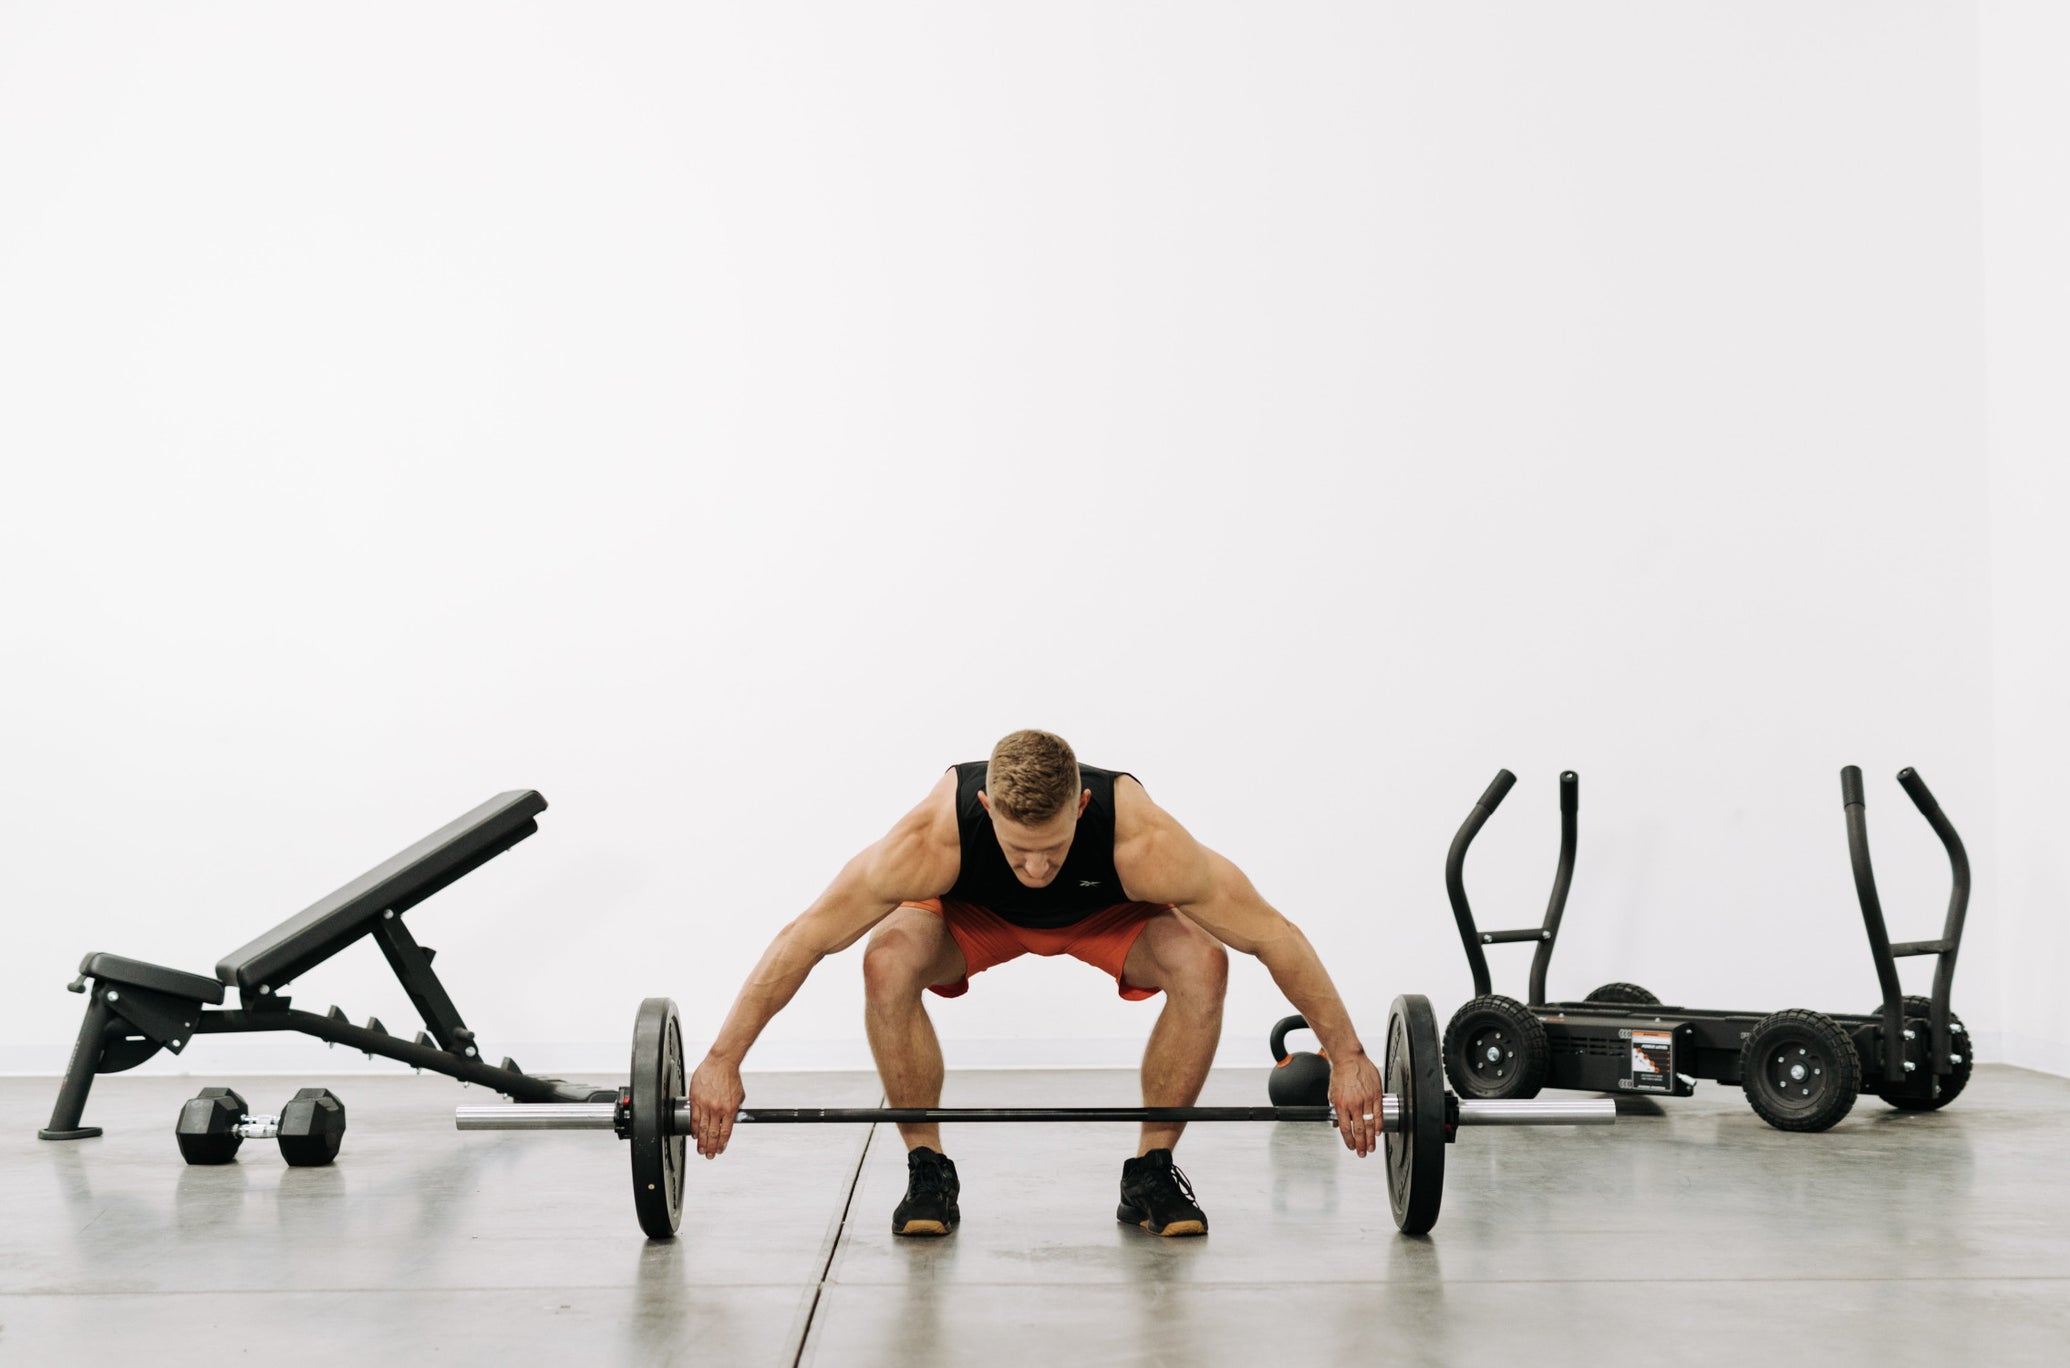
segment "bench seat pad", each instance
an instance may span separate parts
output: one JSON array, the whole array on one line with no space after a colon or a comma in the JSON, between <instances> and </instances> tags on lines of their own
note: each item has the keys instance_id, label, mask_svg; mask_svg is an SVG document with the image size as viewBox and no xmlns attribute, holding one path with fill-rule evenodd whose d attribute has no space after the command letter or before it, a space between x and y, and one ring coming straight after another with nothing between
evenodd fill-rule
<instances>
[{"instance_id":1,"label":"bench seat pad","mask_svg":"<svg viewBox=\"0 0 2070 1368\"><path fill-rule=\"evenodd\" d=\"M164 992L182 998L218 1005L224 1001L224 986L217 980L174 969L103 952L91 952L81 960L79 973L108 982Z\"/></svg>"},{"instance_id":2,"label":"bench seat pad","mask_svg":"<svg viewBox=\"0 0 2070 1368\"><path fill-rule=\"evenodd\" d=\"M537 830L536 816L548 806L537 790L514 790L497 795L224 958L216 968L220 982L246 991L265 986L274 991L367 933L386 911L410 908Z\"/></svg>"}]
</instances>

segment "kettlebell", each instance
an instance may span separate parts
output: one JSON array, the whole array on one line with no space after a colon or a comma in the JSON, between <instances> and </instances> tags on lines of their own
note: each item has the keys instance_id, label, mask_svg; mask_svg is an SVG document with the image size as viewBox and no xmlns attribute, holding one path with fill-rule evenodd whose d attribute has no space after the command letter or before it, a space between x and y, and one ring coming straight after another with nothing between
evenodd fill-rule
<instances>
[{"instance_id":1,"label":"kettlebell","mask_svg":"<svg viewBox=\"0 0 2070 1368\"><path fill-rule=\"evenodd\" d=\"M1285 1049L1285 1038L1290 1031L1308 1029L1303 1016L1293 1015L1280 1020L1270 1031L1270 1047L1276 1065L1270 1076L1268 1092L1274 1106L1326 1106L1329 1099L1330 1066L1325 1052L1298 1051L1288 1055Z\"/></svg>"}]
</instances>

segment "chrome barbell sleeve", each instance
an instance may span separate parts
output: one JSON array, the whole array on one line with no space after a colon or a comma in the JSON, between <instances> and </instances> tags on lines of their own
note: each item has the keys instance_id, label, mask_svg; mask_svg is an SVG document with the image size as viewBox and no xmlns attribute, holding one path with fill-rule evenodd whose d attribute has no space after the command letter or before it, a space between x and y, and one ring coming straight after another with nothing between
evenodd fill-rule
<instances>
[{"instance_id":1,"label":"chrome barbell sleeve","mask_svg":"<svg viewBox=\"0 0 2070 1368\"><path fill-rule=\"evenodd\" d=\"M460 1130L512 1130L613 1129L615 1108L611 1103L546 1103L496 1106L472 1106L456 1108L456 1128Z\"/></svg>"},{"instance_id":2,"label":"chrome barbell sleeve","mask_svg":"<svg viewBox=\"0 0 2070 1368\"><path fill-rule=\"evenodd\" d=\"M1554 1126L1612 1124L1616 1119L1615 1101L1610 1099L1588 1100L1540 1099L1501 1101L1462 1100L1457 1103L1459 1125Z\"/></svg>"}]
</instances>

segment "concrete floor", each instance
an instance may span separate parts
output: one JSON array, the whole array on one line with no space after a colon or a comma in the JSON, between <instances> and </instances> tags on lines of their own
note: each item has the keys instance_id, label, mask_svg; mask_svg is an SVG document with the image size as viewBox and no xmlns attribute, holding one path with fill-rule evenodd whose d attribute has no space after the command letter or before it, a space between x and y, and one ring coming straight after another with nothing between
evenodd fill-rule
<instances>
[{"instance_id":1,"label":"concrete floor","mask_svg":"<svg viewBox=\"0 0 2070 1368\"><path fill-rule=\"evenodd\" d=\"M1471 1130L1450 1150L1444 1213L1430 1238L1394 1232L1378 1160L1355 1161L1323 1126L1198 1125L1179 1151L1214 1225L1207 1240L1162 1241L1112 1221L1121 1159L1133 1150L1130 1127L1086 1125L970 1126L946 1141L962 1176L964 1227L944 1242L893 1240L888 1224L905 1176L895 1131L857 1127L749 1127L724 1159L695 1165L681 1239L649 1245L635 1225L624 1146L606 1133L458 1133L450 1107L496 1100L442 1079L406 1075L336 1079L352 1123L334 1168L287 1170L269 1141L248 1141L237 1164L212 1170L182 1165L170 1132L181 1101L207 1079L103 1077L86 1114L109 1134L83 1143L38 1142L54 1081L0 1078L0 1363L36 1364L135 1357L171 1364L266 1356L297 1365L402 1360L740 1365L1121 1364L1630 1364L2061 1363L2070 1357L2070 1080L1986 1065L1947 1113L1903 1117L1868 1098L1832 1133L1785 1136L1757 1120L1734 1089L1627 1110L1613 1129ZM1127 1074L957 1074L948 1105L1133 1103ZM751 1075L751 1100L762 1105L874 1105L879 1093L867 1075ZM1264 1070L1218 1071L1204 1103L1262 1103ZM231 1080L258 1110L272 1111L305 1079Z\"/></svg>"}]
</instances>

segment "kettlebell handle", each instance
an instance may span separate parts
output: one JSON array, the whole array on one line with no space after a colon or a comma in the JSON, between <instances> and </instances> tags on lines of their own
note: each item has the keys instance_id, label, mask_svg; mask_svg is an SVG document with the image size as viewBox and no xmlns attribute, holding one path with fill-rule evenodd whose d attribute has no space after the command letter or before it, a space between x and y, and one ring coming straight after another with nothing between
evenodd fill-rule
<instances>
[{"instance_id":1,"label":"kettlebell handle","mask_svg":"<svg viewBox=\"0 0 2070 1368\"><path fill-rule=\"evenodd\" d=\"M1308 1029L1304 1016L1296 1014L1281 1019L1272 1028L1270 1034L1270 1048L1275 1064L1284 1063L1289 1056L1285 1046L1285 1038L1291 1031Z\"/></svg>"}]
</instances>

